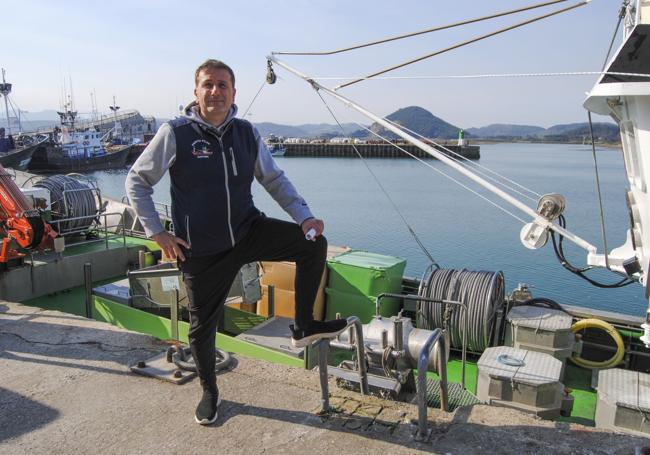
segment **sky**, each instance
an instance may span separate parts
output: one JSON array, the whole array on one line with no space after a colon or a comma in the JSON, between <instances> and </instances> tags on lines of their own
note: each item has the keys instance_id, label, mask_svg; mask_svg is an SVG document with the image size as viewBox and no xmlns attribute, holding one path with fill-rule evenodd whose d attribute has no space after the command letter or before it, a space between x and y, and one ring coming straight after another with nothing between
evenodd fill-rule
<instances>
[{"instance_id":1,"label":"sky","mask_svg":"<svg viewBox=\"0 0 650 455\"><path fill-rule=\"evenodd\" d=\"M2 13L0 66L6 70L7 81L14 84L11 98L26 114L60 108L63 88L71 84L77 111L91 112L91 95L94 91L100 111L107 111L114 95L122 109L136 109L146 115L168 118L176 116L178 106L193 100L194 69L208 57L226 61L236 72L237 102L242 116L266 79L266 56L273 51L325 51L531 5L536 1L501 1L469 0L453 2L412 0L246 1L174 1L160 0L68 1L2 0ZM339 91L381 117L403 107L417 105L461 128L507 123L547 126L561 123L584 122L588 116L581 104L598 76L582 76L449 79L402 79L366 81ZM585 6L391 72L385 76L433 76L600 71L617 22L619 0L593 0ZM349 77L362 76L524 20L578 3L568 1L551 6L334 56L279 56L282 61L312 77ZM250 121L295 125L307 123L334 123L332 116L309 84L279 67L277 84L265 85L246 116ZM346 106L324 95L340 122L372 123ZM322 80L330 88L344 81Z\"/></svg>"}]
</instances>

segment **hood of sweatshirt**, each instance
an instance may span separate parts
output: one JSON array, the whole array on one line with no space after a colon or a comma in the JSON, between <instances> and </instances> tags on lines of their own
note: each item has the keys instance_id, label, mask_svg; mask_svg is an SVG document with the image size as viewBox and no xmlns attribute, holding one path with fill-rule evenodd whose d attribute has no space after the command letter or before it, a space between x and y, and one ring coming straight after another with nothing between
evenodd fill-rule
<instances>
[{"instance_id":1,"label":"hood of sweatshirt","mask_svg":"<svg viewBox=\"0 0 650 455\"><path fill-rule=\"evenodd\" d=\"M193 101L184 108L182 116L183 117L200 124L202 126L214 130L217 134L221 135L225 130L231 121L236 116L238 109L235 104L232 105L228 114L225 120L222 124L217 127L207 122L203 119L199 113L199 107L197 102Z\"/></svg>"}]
</instances>

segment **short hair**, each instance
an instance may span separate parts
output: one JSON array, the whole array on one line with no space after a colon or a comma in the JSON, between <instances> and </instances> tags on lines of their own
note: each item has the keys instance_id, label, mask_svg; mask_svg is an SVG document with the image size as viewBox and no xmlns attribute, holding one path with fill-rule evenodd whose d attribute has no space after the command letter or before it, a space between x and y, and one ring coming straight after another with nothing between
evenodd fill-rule
<instances>
[{"instance_id":1,"label":"short hair","mask_svg":"<svg viewBox=\"0 0 650 455\"><path fill-rule=\"evenodd\" d=\"M211 69L221 69L225 70L229 73L233 87L235 86L235 76L233 70L225 63L219 60L213 59L209 59L204 62L196 69L195 74L195 85L198 85L199 73L204 70Z\"/></svg>"}]
</instances>

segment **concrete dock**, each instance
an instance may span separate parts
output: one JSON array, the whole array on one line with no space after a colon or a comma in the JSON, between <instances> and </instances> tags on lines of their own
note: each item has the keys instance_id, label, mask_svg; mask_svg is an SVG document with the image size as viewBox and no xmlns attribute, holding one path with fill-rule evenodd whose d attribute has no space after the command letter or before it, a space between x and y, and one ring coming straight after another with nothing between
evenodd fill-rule
<instances>
[{"instance_id":1,"label":"concrete dock","mask_svg":"<svg viewBox=\"0 0 650 455\"><path fill-rule=\"evenodd\" d=\"M324 143L283 143L286 150L285 157L334 157L357 158L357 151L363 158L408 158L409 154L418 158L429 159L433 157L414 145L407 143L401 143L397 144L402 150L398 149L393 144L380 143L354 144L346 143L342 144ZM439 149L440 152L450 156L456 154L468 159L476 160L480 159L480 146L476 145L468 145L462 146L445 144L446 149Z\"/></svg>"},{"instance_id":2,"label":"concrete dock","mask_svg":"<svg viewBox=\"0 0 650 455\"><path fill-rule=\"evenodd\" d=\"M341 410L327 419L318 416L320 392L317 372L287 367L237 356L231 369L218 375L222 401L217 424L203 428L194 422L193 412L201 391L196 380L180 386L132 374L127 367L164 349L168 345L151 337L73 315L0 301L0 454L127 453L226 453L230 454L291 453L409 454L413 453L470 454L498 453L527 454L633 454L650 446L650 440L603 431L579 425L545 421L514 410L480 405L457 409L453 414L429 409L430 438L420 444L413 439L417 410L414 405L366 397L339 389L331 382L332 402Z\"/></svg>"}]
</instances>

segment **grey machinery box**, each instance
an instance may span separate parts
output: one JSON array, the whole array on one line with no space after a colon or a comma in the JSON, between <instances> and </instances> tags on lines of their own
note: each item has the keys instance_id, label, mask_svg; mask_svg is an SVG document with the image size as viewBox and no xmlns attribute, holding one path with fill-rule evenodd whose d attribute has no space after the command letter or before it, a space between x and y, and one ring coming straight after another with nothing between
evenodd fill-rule
<instances>
[{"instance_id":1,"label":"grey machinery box","mask_svg":"<svg viewBox=\"0 0 650 455\"><path fill-rule=\"evenodd\" d=\"M563 380L566 359L571 356L576 348L575 336L571 330L573 318L565 312L549 308L526 305L513 307L508 314L504 345L516 348L545 353L561 361L562 366L559 380Z\"/></svg>"},{"instance_id":2,"label":"grey machinery box","mask_svg":"<svg viewBox=\"0 0 650 455\"><path fill-rule=\"evenodd\" d=\"M515 408L544 418L551 419L559 416L561 412L569 414L572 401L569 396L565 396L564 386L560 381L560 374L562 367L562 362L547 354L502 346L486 349L478 361L478 372L477 395L478 399L489 404Z\"/></svg>"},{"instance_id":3,"label":"grey machinery box","mask_svg":"<svg viewBox=\"0 0 650 455\"><path fill-rule=\"evenodd\" d=\"M650 388L650 375L636 371L617 369L608 369L599 371L598 376L597 399L595 418L596 427L622 431L648 437L650 433Z\"/></svg>"}]
</instances>

